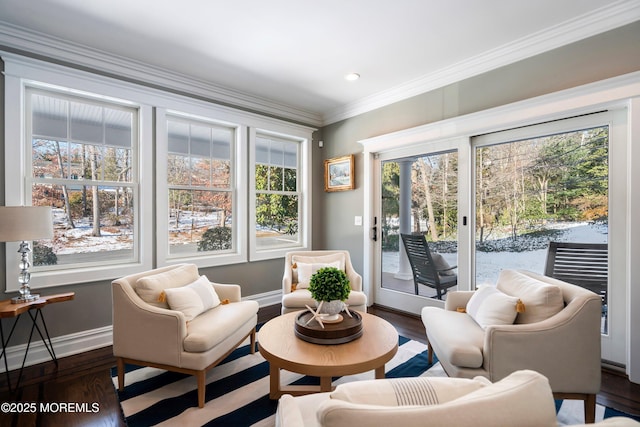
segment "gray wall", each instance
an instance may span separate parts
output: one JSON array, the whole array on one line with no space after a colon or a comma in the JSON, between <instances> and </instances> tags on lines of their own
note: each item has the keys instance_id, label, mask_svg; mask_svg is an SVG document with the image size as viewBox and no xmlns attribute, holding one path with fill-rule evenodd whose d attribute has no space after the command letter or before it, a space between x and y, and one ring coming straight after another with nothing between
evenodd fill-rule
<instances>
[{"instance_id":1,"label":"gray wall","mask_svg":"<svg viewBox=\"0 0 640 427\"><path fill-rule=\"evenodd\" d=\"M358 140L445 119L582 84L634 71L640 70L640 23L636 23L446 87L325 127L314 135L312 177L313 249L345 248L351 252L355 268L361 272L363 255L363 227L354 225L354 216L363 214L363 161ZM76 299L71 302L53 305L45 310L50 334L54 337L111 325L111 295L110 280L45 289L42 293L50 294L58 292L75 291ZM253 295L279 289L281 285L283 259L205 269L201 270L214 281L241 284L243 295ZM356 190L325 194L323 185L324 159L340 156L356 153ZM5 173L4 168L4 83L0 83L0 146L0 204L4 204ZM5 245L0 244L0 291L5 291ZM10 345L25 342L28 335L27 322L23 321ZM324 140L324 148L318 148L317 140ZM8 329L10 322L3 322L3 328ZM2 293L1 298L8 296Z\"/></svg>"},{"instance_id":2,"label":"gray wall","mask_svg":"<svg viewBox=\"0 0 640 427\"><path fill-rule=\"evenodd\" d=\"M363 233L369 231L353 225L354 215L363 215L363 181L368 178L363 175L362 146L356 141L384 134L459 116L640 70L640 21L629 25L571 44L412 98L348 119L327 126L322 129L322 137L325 143L324 157L329 158L356 153L356 190L343 193L320 193L321 202L317 201L323 221L316 244L328 249L344 248L350 250L354 267L361 272L363 267Z\"/></svg>"}]
</instances>

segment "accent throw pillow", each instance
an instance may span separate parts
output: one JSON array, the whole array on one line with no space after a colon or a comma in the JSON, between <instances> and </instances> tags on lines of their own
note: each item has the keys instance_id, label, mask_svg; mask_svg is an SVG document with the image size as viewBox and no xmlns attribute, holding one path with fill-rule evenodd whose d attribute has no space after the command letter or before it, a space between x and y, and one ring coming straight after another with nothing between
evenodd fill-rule
<instances>
[{"instance_id":1,"label":"accent throw pillow","mask_svg":"<svg viewBox=\"0 0 640 427\"><path fill-rule=\"evenodd\" d=\"M184 264L172 269L152 275L142 277L137 280L134 289L138 296L148 304L161 308L169 308L165 300L160 297L163 291L168 288L181 287L198 279L199 276L197 266L193 264Z\"/></svg>"},{"instance_id":2,"label":"accent throw pillow","mask_svg":"<svg viewBox=\"0 0 640 427\"><path fill-rule=\"evenodd\" d=\"M543 281L552 279L530 272L515 270L502 270L499 276L497 284L497 288L503 292L513 296L517 296L524 304L525 308L524 312L519 313L515 321L516 324L525 324L538 322L546 319L560 312L564 307L564 301L562 291L558 286Z\"/></svg>"},{"instance_id":3,"label":"accent throw pillow","mask_svg":"<svg viewBox=\"0 0 640 427\"><path fill-rule=\"evenodd\" d=\"M182 287L165 289L166 299L169 306L172 310L181 311L188 322L200 314L221 304L220 300L212 285L209 281L207 277L203 275L199 279L192 283Z\"/></svg>"},{"instance_id":4,"label":"accent throw pillow","mask_svg":"<svg viewBox=\"0 0 640 427\"><path fill-rule=\"evenodd\" d=\"M514 323L517 313L517 307L518 298L507 295L492 286L485 286L478 289L470 299L465 310L483 329L490 325L505 325Z\"/></svg>"},{"instance_id":5,"label":"accent throw pillow","mask_svg":"<svg viewBox=\"0 0 640 427\"><path fill-rule=\"evenodd\" d=\"M339 269L345 270L346 262L346 257L344 253L339 252L334 254L314 256L308 255L293 255L291 259L292 266L296 266L297 263L316 264L323 264L332 263L336 261L340 263ZM298 283L299 281L297 269L298 268L292 267L292 283Z\"/></svg>"},{"instance_id":6,"label":"accent throw pillow","mask_svg":"<svg viewBox=\"0 0 640 427\"><path fill-rule=\"evenodd\" d=\"M438 270L442 270L439 273L440 276L456 276L454 269L450 269L451 267L444 257L440 253L434 252L431 254L435 268Z\"/></svg>"},{"instance_id":7,"label":"accent throw pillow","mask_svg":"<svg viewBox=\"0 0 640 427\"><path fill-rule=\"evenodd\" d=\"M296 289L305 289L309 287L311 276L319 270L319 269L327 267L332 267L340 269L340 262L338 261L328 263L318 263L310 264L298 262L297 264L298 282Z\"/></svg>"}]
</instances>

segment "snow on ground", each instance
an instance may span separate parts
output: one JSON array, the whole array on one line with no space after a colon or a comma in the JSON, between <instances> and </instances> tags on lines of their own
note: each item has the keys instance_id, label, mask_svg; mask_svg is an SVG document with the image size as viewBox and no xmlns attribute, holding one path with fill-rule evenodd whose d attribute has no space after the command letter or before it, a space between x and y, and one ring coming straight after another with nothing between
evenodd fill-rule
<instances>
[{"instance_id":1,"label":"snow on ground","mask_svg":"<svg viewBox=\"0 0 640 427\"><path fill-rule=\"evenodd\" d=\"M111 226L102 224L100 237L92 236L92 217L74 218L75 228L67 228L67 219L64 209L53 208L55 238L53 242L53 248L56 255L71 255L75 254L129 250L133 249L133 229L125 225ZM210 227L220 225L222 211L210 212L200 212L182 211L179 217L179 223L174 216L169 218L170 243L172 246L191 245L200 240L202 233ZM283 235L276 231L260 227L259 244L269 247L290 246L292 241L297 242L297 235ZM231 224L231 218L227 217L227 225ZM50 242L45 244L50 246Z\"/></svg>"},{"instance_id":2,"label":"snow on ground","mask_svg":"<svg viewBox=\"0 0 640 427\"><path fill-rule=\"evenodd\" d=\"M543 249L537 249L529 251L515 252L477 252L476 257L477 261L476 266L476 285L489 284L496 284L500 270L507 268L512 269L523 269L542 274L545 267L547 251L546 247ZM607 226L600 224L578 223L572 223L568 226L567 224L557 224L556 228L563 231L561 235L553 237L553 240L568 242L595 243L607 243Z\"/></svg>"},{"instance_id":3,"label":"snow on ground","mask_svg":"<svg viewBox=\"0 0 640 427\"><path fill-rule=\"evenodd\" d=\"M110 251L125 249L129 250L132 249L132 229L125 226L120 226L116 227L106 226L101 226L101 237L96 237L92 236L92 227L91 218L82 218L74 219L75 228L66 229L66 215L63 209L59 209L53 208L55 238L53 243L55 255L60 255L95 252Z\"/></svg>"}]
</instances>

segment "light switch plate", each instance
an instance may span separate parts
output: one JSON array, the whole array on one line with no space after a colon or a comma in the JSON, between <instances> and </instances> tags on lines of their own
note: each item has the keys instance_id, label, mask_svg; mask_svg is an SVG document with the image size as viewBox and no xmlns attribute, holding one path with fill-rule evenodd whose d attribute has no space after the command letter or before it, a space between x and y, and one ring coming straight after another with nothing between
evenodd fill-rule
<instances>
[{"instance_id":1,"label":"light switch plate","mask_svg":"<svg viewBox=\"0 0 640 427\"><path fill-rule=\"evenodd\" d=\"M354 222L356 226L362 226L363 222L363 220L362 216L355 216L355 220Z\"/></svg>"}]
</instances>

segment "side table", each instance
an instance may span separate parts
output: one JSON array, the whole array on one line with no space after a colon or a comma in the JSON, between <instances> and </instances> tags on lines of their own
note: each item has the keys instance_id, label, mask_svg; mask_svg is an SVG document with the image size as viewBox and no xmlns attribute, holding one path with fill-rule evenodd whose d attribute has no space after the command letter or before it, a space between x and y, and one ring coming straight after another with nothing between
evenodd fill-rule
<instances>
[{"instance_id":1,"label":"side table","mask_svg":"<svg viewBox=\"0 0 640 427\"><path fill-rule=\"evenodd\" d=\"M45 306L49 304L74 300L75 292L69 292L47 296L42 296L36 300L17 304L13 303L9 300L0 301L0 320L7 318L16 318L5 342L3 330L0 323L0 339L2 343L2 353L0 353L0 359L4 357L5 370L9 392L12 392L6 351L10 340L15 330L15 328L20 318L25 312L29 314L32 324L27 345L15 389L18 389L26 360L33 336L34 330L36 330L57 367L58 362L53 348L44 317L41 310ZM46 340L37 322L39 318L46 336Z\"/></svg>"}]
</instances>

